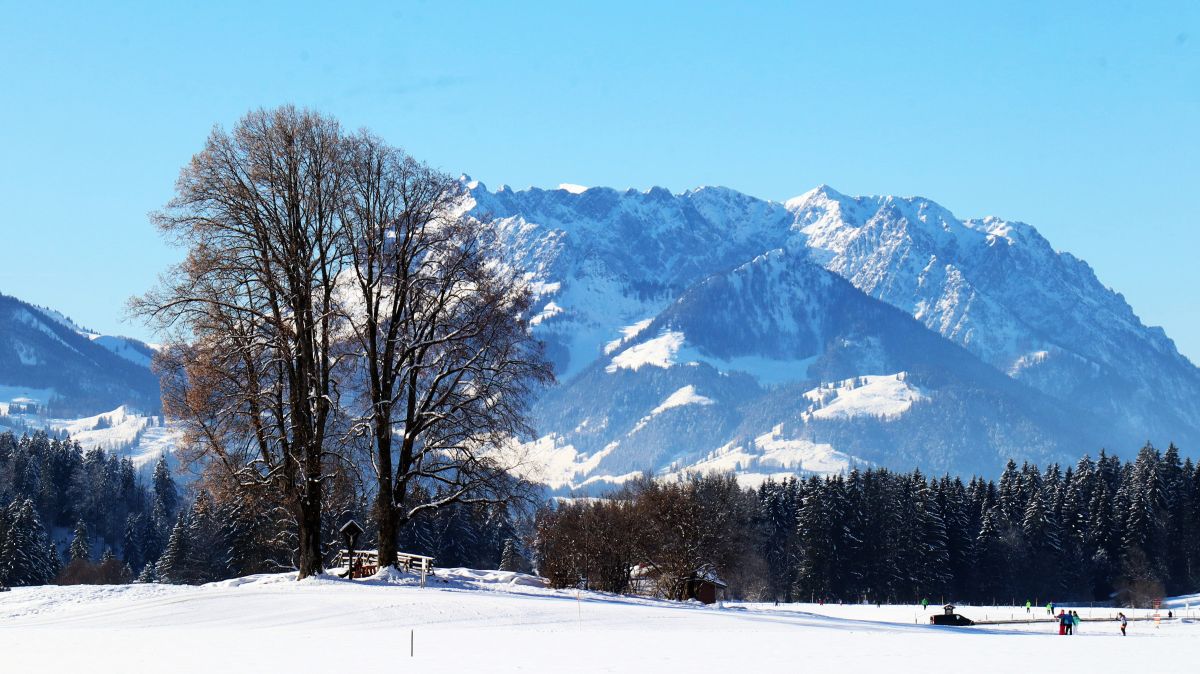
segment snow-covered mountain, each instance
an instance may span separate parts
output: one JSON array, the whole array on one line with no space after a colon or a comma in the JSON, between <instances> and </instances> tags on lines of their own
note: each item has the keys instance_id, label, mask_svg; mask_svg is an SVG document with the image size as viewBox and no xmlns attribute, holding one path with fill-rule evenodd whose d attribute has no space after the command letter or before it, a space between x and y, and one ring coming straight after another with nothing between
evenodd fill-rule
<instances>
[{"instance_id":1,"label":"snow-covered mountain","mask_svg":"<svg viewBox=\"0 0 1200 674\"><path fill-rule=\"evenodd\" d=\"M150 370L153 348L135 339L103 335L81 328L58 312L0 294L0 432L42 430L69 434L88 450L95 447L128 455L140 465L157 459L159 454L170 451L178 435L157 416L161 407L158 379Z\"/></svg>"},{"instance_id":2,"label":"snow-covered mountain","mask_svg":"<svg viewBox=\"0 0 1200 674\"><path fill-rule=\"evenodd\" d=\"M783 243L793 217L782 205L758 200L725 188L703 188L674 196L664 188L620 192L607 188L512 191L505 186L491 193L481 183L471 182L472 211L492 216L517 263L531 271L543 299L533 320L563 379L578 373L611 345L628 336L639 322L655 317L691 285L716 271L729 269Z\"/></svg>"},{"instance_id":3,"label":"snow-covered mountain","mask_svg":"<svg viewBox=\"0 0 1200 674\"><path fill-rule=\"evenodd\" d=\"M1200 372L1159 328L1145 327L1121 295L1103 285L1084 261L1054 249L1032 226L995 219L962 220L926 198L848 197L823 186L781 204L723 188L706 187L679 193L578 187L493 191L468 179L467 211L490 219L513 260L527 270L538 298L530 321L558 369L560 384L543 395L533 410L539 437L528 440L535 475L560 488L617 482L645 471L667 474L692 469L734 469L750 480L786 473L835 471L858 463L954 472L993 471L1005 459L1066 460L1101 447L1128 452L1146 441L1179 443L1186 454L1200 446ZM169 445L168 433L150 419L159 407L157 381L148 368L153 348L135 340L101 335L81 328L56 312L0 295L0 419L95 435L94 441L137 451L145 438L156 447Z\"/></svg>"},{"instance_id":4,"label":"snow-covered mountain","mask_svg":"<svg viewBox=\"0 0 1200 674\"><path fill-rule=\"evenodd\" d=\"M37 306L36 309L46 316L58 322L69 329L133 363L146 368L150 368L154 353L154 347L139 340L128 337L102 334L95 331L81 327L62 313L50 308Z\"/></svg>"},{"instance_id":5,"label":"snow-covered mountain","mask_svg":"<svg viewBox=\"0 0 1200 674\"><path fill-rule=\"evenodd\" d=\"M832 471L857 462L952 471L993 470L1004 457L1053 460L1100 448L1130 449L1144 441L1189 443L1200 438L1200 374L1159 329L1144 326L1119 294L1104 287L1084 262L1054 250L1031 226L992 219L961 221L928 199L848 198L824 186L780 205L723 188L702 188L682 193L587 188L496 190L468 181L470 212L491 218L515 261L528 270L539 299L531 320L558 367L561 384L542 399L535 411L540 438L528 444L550 483L564 487L616 481L645 470L667 473L696 468L734 468L749 478L805 470Z\"/></svg>"},{"instance_id":6,"label":"snow-covered mountain","mask_svg":"<svg viewBox=\"0 0 1200 674\"><path fill-rule=\"evenodd\" d=\"M1065 252L1058 252L1030 225L993 218L960 221L939 205L923 198L848 197L822 186L786 203L814 259L870 295L910 313L932 330L972 351L995 368L1041 391L1114 421L1111 442L1121 445L1168 438L1194 447L1200 436L1200 371L1180 353L1161 328L1145 326L1120 294L1104 286L1087 263Z\"/></svg>"},{"instance_id":7,"label":"snow-covered mountain","mask_svg":"<svg viewBox=\"0 0 1200 674\"><path fill-rule=\"evenodd\" d=\"M0 402L10 402L15 397L60 415L85 415L111 410L123 404L133 405L143 410L154 411L160 407L158 381L149 368L151 349L136 340L108 337L84 331L56 312L31 305L12 297L0 295L0 390Z\"/></svg>"}]
</instances>

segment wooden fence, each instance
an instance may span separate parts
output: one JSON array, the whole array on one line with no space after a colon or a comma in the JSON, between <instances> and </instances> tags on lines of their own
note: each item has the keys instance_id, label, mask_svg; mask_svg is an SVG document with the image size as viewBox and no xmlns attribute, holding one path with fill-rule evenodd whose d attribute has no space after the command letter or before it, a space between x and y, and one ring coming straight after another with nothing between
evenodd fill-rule
<instances>
[{"instance_id":1,"label":"wooden fence","mask_svg":"<svg viewBox=\"0 0 1200 674\"><path fill-rule=\"evenodd\" d=\"M352 578L360 578L373 575L379 571L378 551L373 550L358 550L354 551L353 561L349 557L349 550L341 549L334 558L333 567L349 567ZM421 585L425 586L425 578L434 571L434 557L398 552L396 567L408 572L418 573L421 578Z\"/></svg>"}]
</instances>

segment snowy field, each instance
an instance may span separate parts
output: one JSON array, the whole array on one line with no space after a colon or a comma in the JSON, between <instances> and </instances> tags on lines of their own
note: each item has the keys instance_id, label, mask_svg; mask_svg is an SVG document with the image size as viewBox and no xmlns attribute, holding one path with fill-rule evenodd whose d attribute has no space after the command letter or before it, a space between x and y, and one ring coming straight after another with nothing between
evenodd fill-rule
<instances>
[{"instance_id":1,"label":"snowy field","mask_svg":"<svg viewBox=\"0 0 1200 674\"><path fill-rule=\"evenodd\" d=\"M318 672L331 671L514 672L744 672L749 670L831 672L1010 672L1035 666L1050 671L1120 671L1158 665L1186 671L1200 659L1200 621L1130 622L1130 637L1121 638L1115 623L1087 622L1078 638L1057 637L1057 627L1047 623L998 627L942 628L922 624L928 614L913 606L726 604L723 608L541 588L537 579L512 573L441 570L423 589L409 576L354 582L322 577L297 583L285 575L258 576L195 587L154 585L21 588L0 595L0 672ZM1012 613L1012 608L963 607L960 612L976 619L981 612Z\"/></svg>"}]
</instances>

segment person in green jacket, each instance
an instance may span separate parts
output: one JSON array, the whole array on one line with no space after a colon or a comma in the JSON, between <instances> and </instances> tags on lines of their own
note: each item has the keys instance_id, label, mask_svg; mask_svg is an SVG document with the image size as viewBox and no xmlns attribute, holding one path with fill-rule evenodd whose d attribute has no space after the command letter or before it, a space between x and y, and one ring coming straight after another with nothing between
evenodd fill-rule
<instances>
[{"instance_id":1,"label":"person in green jacket","mask_svg":"<svg viewBox=\"0 0 1200 674\"><path fill-rule=\"evenodd\" d=\"M1027 614L1031 612L1031 601L1027 600L1025 606Z\"/></svg>"},{"instance_id":2,"label":"person in green jacket","mask_svg":"<svg viewBox=\"0 0 1200 674\"><path fill-rule=\"evenodd\" d=\"M921 602L923 609L923 610L927 610L928 604L929 603L927 598L922 598Z\"/></svg>"},{"instance_id":3,"label":"person in green jacket","mask_svg":"<svg viewBox=\"0 0 1200 674\"><path fill-rule=\"evenodd\" d=\"M1053 602L1049 602L1046 606L1048 615L1054 615L1053 611L1054 607L1054 606Z\"/></svg>"}]
</instances>

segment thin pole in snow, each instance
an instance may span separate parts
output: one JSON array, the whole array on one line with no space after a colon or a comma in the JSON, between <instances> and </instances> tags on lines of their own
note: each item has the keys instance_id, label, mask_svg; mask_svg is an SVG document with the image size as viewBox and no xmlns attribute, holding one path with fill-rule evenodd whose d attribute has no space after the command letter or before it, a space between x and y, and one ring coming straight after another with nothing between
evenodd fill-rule
<instances>
[{"instance_id":1,"label":"thin pole in snow","mask_svg":"<svg viewBox=\"0 0 1200 674\"><path fill-rule=\"evenodd\" d=\"M410 630L410 658L414 657L415 649L415 630Z\"/></svg>"}]
</instances>

